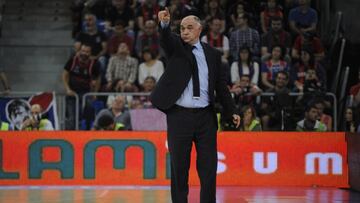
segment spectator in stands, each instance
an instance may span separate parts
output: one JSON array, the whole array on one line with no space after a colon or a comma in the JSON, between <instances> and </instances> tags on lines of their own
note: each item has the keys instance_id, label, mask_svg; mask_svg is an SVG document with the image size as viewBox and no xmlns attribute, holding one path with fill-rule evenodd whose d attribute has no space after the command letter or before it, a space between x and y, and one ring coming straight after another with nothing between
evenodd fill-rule
<instances>
[{"instance_id":1,"label":"spectator in stands","mask_svg":"<svg viewBox=\"0 0 360 203\"><path fill-rule=\"evenodd\" d=\"M207 4L204 8L203 15L204 15L201 19L205 20L204 21L204 25L206 25L205 30L209 29L206 27L211 24L212 19L216 18L220 20L220 28L219 32L222 33L225 31L226 22L225 19L225 14L222 9L220 4L220 0L208 0L207 3Z\"/></svg>"},{"instance_id":2,"label":"spectator in stands","mask_svg":"<svg viewBox=\"0 0 360 203\"><path fill-rule=\"evenodd\" d=\"M222 54L222 62L228 64L229 50L229 40L227 36L223 34L221 30L222 28L222 24L221 19L217 17L213 17L209 22L209 29L208 33L201 38L201 41L207 43L211 46L219 50Z\"/></svg>"},{"instance_id":3,"label":"spectator in stands","mask_svg":"<svg viewBox=\"0 0 360 203\"><path fill-rule=\"evenodd\" d=\"M259 95L262 92L260 88L256 85L250 82L250 76L245 74L243 74L240 78L240 80L235 82L229 91L234 95L234 99L237 105L241 107L246 105L250 105L254 103L255 99L255 96Z\"/></svg>"},{"instance_id":4,"label":"spectator in stands","mask_svg":"<svg viewBox=\"0 0 360 203\"><path fill-rule=\"evenodd\" d=\"M76 55L71 57L65 65L62 77L67 96L66 101L66 108L67 119L66 129L71 130L75 130L75 111L76 101L74 97L77 94L80 100L78 105L82 104L81 99L84 94L88 92L97 92L100 88L101 79L100 76L100 68L98 62L91 57L91 46L86 44L82 44L79 53Z\"/></svg>"},{"instance_id":5,"label":"spectator in stands","mask_svg":"<svg viewBox=\"0 0 360 203\"><path fill-rule=\"evenodd\" d=\"M120 123L115 123L114 118L112 115L104 114L103 115L99 117L98 121L98 125L97 126L93 128L93 130L102 131L115 131L124 130L124 125Z\"/></svg>"},{"instance_id":6,"label":"spectator in stands","mask_svg":"<svg viewBox=\"0 0 360 203\"><path fill-rule=\"evenodd\" d=\"M356 114L356 109L351 107L347 107L345 111L345 127L344 131L346 132L350 132L354 133L357 132L357 129L359 125L358 116L360 116Z\"/></svg>"},{"instance_id":7,"label":"spectator in stands","mask_svg":"<svg viewBox=\"0 0 360 203\"><path fill-rule=\"evenodd\" d=\"M169 8L170 15L172 16L172 20L171 27L174 32L179 33L179 29L181 21L181 20L186 14L188 5L186 5L184 1L178 0L170 0L168 8Z\"/></svg>"},{"instance_id":8,"label":"spectator in stands","mask_svg":"<svg viewBox=\"0 0 360 203\"><path fill-rule=\"evenodd\" d=\"M115 86L119 86L121 92L128 91L132 92L136 90L134 83L136 79L138 66L138 60L130 56L128 47L126 43L120 43L117 54L110 58L108 66L106 75L107 83L107 88L108 90L115 85ZM116 82L116 84L112 83Z\"/></svg>"},{"instance_id":9,"label":"spectator in stands","mask_svg":"<svg viewBox=\"0 0 360 203\"><path fill-rule=\"evenodd\" d=\"M0 69L0 80L3 86L4 90L4 94L9 94L11 89L10 88L10 84L9 86L8 80L5 73L3 69Z\"/></svg>"},{"instance_id":10,"label":"spectator in stands","mask_svg":"<svg viewBox=\"0 0 360 203\"><path fill-rule=\"evenodd\" d=\"M143 33L139 33L137 38L136 43L135 50L138 57L138 58L142 58L142 50L146 47L148 47L155 53L158 59L160 52L160 43L159 34L157 31L157 26L154 20L148 20L145 22L144 31Z\"/></svg>"},{"instance_id":11,"label":"spectator in stands","mask_svg":"<svg viewBox=\"0 0 360 203\"><path fill-rule=\"evenodd\" d=\"M138 109L139 105L142 107L140 108L153 108L152 104L150 100L149 95L144 95L142 96L134 96L132 101L131 104L131 108L133 108L133 105L137 106ZM144 82L141 87L142 92L147 93L151 93L154 88L155 88L156 82L155 78L153 76L149 76L145 78ZM138 105L136 100L138 100L140 104Z\"/></svg>"},{"instance_id":12,"label":"spectator in stands","mask_svg":"<svg viewBox=\"0 0 360 203\"><path fill-rule=\"evenodd\" d=\"M231 66L231 81L234 85L234 83L238 83L242 75L249 75L251 80L251 84L253 85L257 85L258 84L259 74L259 64L255 61L252 60L252 56L249 48L247 47L242 47L239 49L239 53L238 60L233 62Z\"/></svg>"},{"instance_id":13,"label":"spectator in stands","mask_svg":"<svg viewBox=\"0 0 360 203\"><path fill-rule=\"evenodd\" d=\"M274 45L272 50L272 54L270 59L264 63L262 64L261 71L261 77L262 83L265 88L271 89L275 88L274 83L276 74L280 71L284 71L288 72L289 70L288 64L287 62L283 60L283 52L284 54L283 48L279 45Z\"/></svg>"},{"instance_id":14,"label":"spectator in stands","mask_svg":"<svg viewBox=\"0 0 360 203\"><path fill-rule=\"evenodd\" d=\"M126 33L133 37L134 36L135 20L134 22L135 16L134 12L131 8L127 0L113 0L111 1L111 5L106 11L106 15L105 19L113 26L117 26L116 25L119 20L123 22L124 33Z\"/></svg>"},{"instance_id":15,"label":"spectator in stands","mask_svg":"<svg viewBox=\"0 0 360 203\"><path fill-rule=\"evenodd\" d=\"M298 122L296 127L296 131L307 131L324 132L327 130L325 124L318 120L317 121L319 113L314 103L311 103L307 105L305 109L305 114L304 119Z\"/></svg>"},{"instance_id":16,"label":"spectator in stands","mask_svg":"<svg viewBox=\"0 0 360 203\"><path fill-rule=\"evenodd\" d=\"M326 91L325 86L325 85L319 78L315 69L311 68L308 68L306 71L305 77L304 88L304 93L323 93Z\"/></svg>"},{"instance_id":17,"label":"spectator in stands","mask_svg":"<svg viewBox=\"0 0 360 203\"><path fill-rule=\"evenodd\" d=\"M358 106L359 106L360 102L360 69L359 67L358 74L358 83L352 86L351 86L349 94L350 94L350 98L351 100L350 105L355 107Z\"/></svg>"},{"instance_id":18,"label":"spectator in stands","mask_svg":"<svg viewBox=\"0 0 360 203\"><path fill-rule=\"evenodd\" d=\"M259 120L257 119L256 114L255 108L253 106L249 105L250 106L244 106L242 109L242 117L243 119L240 126L240 131L262 131L261 124Z\"/></svg>"},{"instance_id":19,"label":"spectator in stands","mask_svg":"<svg viewBox=\"0 0 360 203\"><path fill-rule=\"evenodd\" d=\"M275 94L275 96L268 97L268 96L262 98L260 106L259 116L262 122L262 126L264 130L283 130L282 121L283 117L281 111L288 107L291 101L289 97L290 89L288 88L289 76L287 71L280 71L275 74L275 83L274 87L267 90L266 92Z\"/></svg>"},{"instance_id":20,"label":"spectator in stands","mask_svg":"<svg viewBox=\"0 0 360 203\"><path fill-rule=\"evenodd\" d=\"M133 53L134 39L132 38L126 33L124 21L119 20L115 22L114 31L112 35L109 39L107 45L108 43L108 51L107 53L111 56L116 54L118 50L119 45L123 42L126 43L129 49L130 53Z\"/></svg>"},{"instance_id":21,"label":"spectator in stands","mask_svg":"<svg viewBox=\"0 0 360 203\"><path fill-rule=\"evenodd\" d=\"M259 56L260 52L260 39L259 34L257 30L253 29L248 26L249 16L246 12L245 14L240 14L237 18L237 22L239 26L240 27L236 30L231 32L230 35L230 52L234 61L238 60L238 55L240 47L242 47L246 46L250 48L250 51L253 57L255 57Z\"/></svg>"},{"instance_id":22,"label":"spectator in stands","mask_svg":"<svg viewBox=\"0 0 360 203\"><path fill-rule=\"evenodd\" d=\"M125 106L126 100L124 96L116 96L112 102L112 103L110 108L101 110L96 116L94 123L93 128L96 129L102 128L109 125L102 125L100 121L100 117L101 119L104 115L108 115L112 117L116 125L123 125L123 129L126 130L131 130L131 122L130 115L129 111L125 109Z\"/></svg>"},{"instance_id":23,"label":"spectator in stands","mask_svg":"<svg viewBox=\"0 0 360 203\"><path fill-rule=\"evenodd\" d=\"M142 91L145 92L150 92L148 93L152 92L152 91L154 88L156 84L156 79L152 76L147 76L144 81L143 85L142 86Z\"/></svg>"},{"instance_id":24,"label":"spectator in stands","mask_svg":"<svg viewBox=\"0 0 360 203\"><path fill-rule=\"evenodd\" d=\"M318 18L316 10L312 9L310 6L310 0L299 0L299 6L290 10L289 17L289 25L292 32L296 35L303 35L308 32L313 32L313 34L316 30L316 29Z\"/></svg>"},{"instance_id":25,"label":"spectator in stands","mask_svg":"<svg viewBox=\"0 0 360 203\"><path fill-rule=\"evenodd\" d=\"M331 116L324 113L325 107L326 109L326 104L324 99L320 97L320 98L315 99L314 102L315 107L318 109L319 116L318 120L322 122L322 123L326 125L327 131L332 131L332 122L333 124L332 118Z\"/></svg>"},{"instance_id":26,"label":"spectator in stands","mask_svg":"<svg viewBox=\"0 0 360 203\"><path fill-rule=\"evenodd\" d=\"M228 31L232 31L238 28L238 22L237 17L246 13L246 6L245 2L241 1L240 1L235 4L230 6L229 11L230 21L229 23L231 24L228 26L232 28Z\"/></svg>"},{"instance_id":27,"label":"spectator in stands","mask_svg":"<svg viewBox=\"0 0 360 203\"><path fill-rule=\"evenodd\" d=\"M85 20L85 25L86 27L85 31L80 32L78 36L76 37L75 42L75 50L78 55L81 48L81 45L86 44L91 46L91 59L100 61L99 62L102 79L104 79L105 74L106 70L106 59L105 55L107 51L107 38L104 32L98 31L96 24L96 16L92 14L85 14L84 18Z\"/></svg>"},{"instance_id":28,"label":"spectator in stands","mask_svg":"<svg viewBox=\"0 0 360 203\"><path fill-rule=\"evenodd\" d=\"M304 47L301 51L301 56L300 61L295 63L290 69L291 80L294 85L295 89L295 91L303 92L305 80L306 73L308 69L312 69L316 70L316 75L319 80L324 85L326 85L327 79L326 80L327 75L325 74L327 74L325 70L321 64L316 62L313 53L312 55L312 51L310 48Z\"/></svg>"},{"instance_id":29,"label":"spectator in stands","mask_svg":"<svg viewBox=\"0 0 360 203\"><path fill-rule=\"evenodd\" d=\"M146 27L146 22L150 20L155 22L156 19L157 21L157 14L160 10L160 6L157 4L156 0L144 0L142 4L142 5L139 6L136 13L136 19L138 27L140 30L146 33L148 31ZM141 51L143 49L140 49L140 53ZM155 26L157 25L154 22Z\"/></svg>"},{"instance_id":30,"label":"spectator in stands","mask_svg":"<svg viewBox=\"0 0 360 203\"><path fill-rule=\"evenodd\" d=\"M260 20L262 33L265 33L269 31L269 29L271 22L271 18L275 18L276 17L282 19L283 19L283 14L281 9L277 4L277 0L267 0L267 5L264 10L260 14Z\"/></svg>"},{"instance_id":31,"label":"spectator in stands","mask_svg":"<svg viewBox=\"0 0 360 203\"><path fill-rule=\"evenodd\" d=\"M325 54L323 46L319 37L316 36L316 34L308 32L307 32L302 35L299 35L296 39L294 43L294 45L292 49L292 57L295 59L299 59L300 57L301 50L307 47L307 48L312 50L313 53L315 58L315 62L319 62L320 61L324 58Z\"/></svg>"},{"instance_id":32,"label":"spectator in stands","mask_svg":"<svg viewBox=\"0 0 360 203\"><path fill-rule=\"evenodd\" d=\"M262 61L266 61L271 57L271 53L270 52L272 49L274 45L279 45L285 48L285 50L284 59L289 63L291 60L290 53L292 46L291 35L283 29L283 27L282 18L278 17L274 17L270 18L270 21L271 29L267 32L262 35L261 42L262 43L261 48L261 57Z\"/></svg>"},{"instance_id":33,"label":"spectator in stands","mask_svg":"<svg viewBox=\"0 0 360 203\"><path fill-rule=\"evenodd\" d=\"M139 85L143 86L145 78L149 77L147 76L153 76L157 82L162 74L163 74L164 70L164 66L162 62L156 58L156 54L150 49L146 47L145 47L142 52L142 57L144 61L144 62L139 65L138 81Z\"/></svg>"},{"instance_id":34,"label":"spectator in stands","mask_svg":"<svg viewBox=\"0 0 360 203\"><path fill-rule=\"evenodd\" d=\"M26 118L22 124L22 129L20 130L33 131L50 131L54 130L54 128L52 124L48 119L43 117L42 112L42 107L38 104L33 104L31 107L31 115L27 119Z\"/></svg>"}]
</instances>

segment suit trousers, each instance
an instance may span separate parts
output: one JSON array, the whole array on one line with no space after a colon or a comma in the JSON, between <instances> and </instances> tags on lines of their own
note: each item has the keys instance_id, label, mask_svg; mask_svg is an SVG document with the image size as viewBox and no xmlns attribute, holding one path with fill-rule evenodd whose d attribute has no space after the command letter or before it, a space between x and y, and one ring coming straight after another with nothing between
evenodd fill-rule
<instances>
[{"instance_id":1,"label":"suit trousers","mask_svg":"<svg viewBox=\"0 0 360 203\"><path fill-rule=\"evenodd\" d=\"M200 203L216 203L216 182L217 160L217 124L214 110L210 107L190 109L175 105L167 111L167 123L168 127L167 138L171 161L171 195L173 203L188 203L187 198L189 190L188 183L191 153L193 142L194 142L197 154L196 166L201 185L200 196Z\"/></svg>"}]
</instances>

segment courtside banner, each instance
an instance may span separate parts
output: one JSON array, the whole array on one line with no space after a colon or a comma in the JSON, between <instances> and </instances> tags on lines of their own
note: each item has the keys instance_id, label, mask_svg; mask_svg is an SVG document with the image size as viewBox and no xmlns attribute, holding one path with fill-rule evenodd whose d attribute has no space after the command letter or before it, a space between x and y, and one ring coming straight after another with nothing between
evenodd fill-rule
<instances>
[{"instance_id":1,"label":"courtside banner","mask_svg":"<svg viewBox=\"0 0 360 203\"><path fill-rule=\"evenodd\" d=\"M166 132L86 132L76 131L70 132L59 131L55 132L0 132L0 185L170 185L170 156L167 150ZM344 133L318 133L274 132L248 133L240 132L223 132L218 134L218 172L217 185L292 186L323 186L348 187L348 178L347 151ZM190 185L199 185L196 171L196 156L195 147L193 149L190 177Z\"/></svg>"}]
</instances>

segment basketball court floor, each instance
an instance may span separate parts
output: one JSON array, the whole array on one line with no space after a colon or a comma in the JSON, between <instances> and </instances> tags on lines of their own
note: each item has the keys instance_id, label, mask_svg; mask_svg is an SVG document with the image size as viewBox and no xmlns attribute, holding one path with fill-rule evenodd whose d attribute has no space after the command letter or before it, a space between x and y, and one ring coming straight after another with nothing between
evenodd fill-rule
<instances>
[{"instance_id":1,"label":"basketball court floor","mask_svg":"<svg viewBox=\"0 0 360 203\"><path fill-rule=\"evenodd\" d=\"M122 186L88 186L51 186L47 187L27 186L12 186L8 187L0 187L0 203L171 203L170 196L170 187ZM341 203L345 202L350 203L360 203L360 193L346 189L314 187L305 188L303 187L220 187L217 188L217 203L309 203ZM199 203L199 187L191 187L189 194L189 203Z\"/></svg>"}]
</instances>

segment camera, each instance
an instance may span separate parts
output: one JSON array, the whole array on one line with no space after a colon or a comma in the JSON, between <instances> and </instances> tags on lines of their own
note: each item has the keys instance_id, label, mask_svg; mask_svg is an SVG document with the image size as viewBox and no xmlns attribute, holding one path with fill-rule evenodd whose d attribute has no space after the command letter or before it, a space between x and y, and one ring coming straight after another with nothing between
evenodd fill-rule
<instances>
[{"instance_id":1,"label":"camera","mask_svg":"<svg viewBox=\"0 0 360 203\"><path fill-rule=\"evenodd\" d=\"M38 122L42 119L42 115L40 114L34 114L36 115L32 115L31 118L33 120L36 122Z\"/></svg>"}]
</instances>

